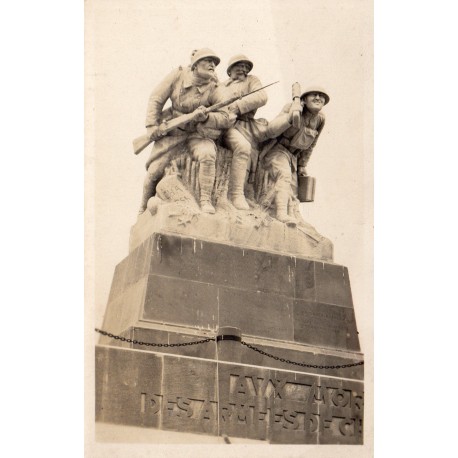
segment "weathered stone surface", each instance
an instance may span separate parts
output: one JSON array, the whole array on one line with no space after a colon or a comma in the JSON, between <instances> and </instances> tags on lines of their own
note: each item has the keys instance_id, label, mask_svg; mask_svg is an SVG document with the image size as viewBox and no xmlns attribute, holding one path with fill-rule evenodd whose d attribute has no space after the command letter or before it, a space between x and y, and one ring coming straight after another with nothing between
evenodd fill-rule
<instances>
[{"instance_id":1,"label":"weathered stone surface","mask_svg":"<svg viewBox=\"0 0 458 458\"><path fill-rule=\"evenodd\" d=\"M266 249L270 251L294 255L299 255L325 261L332 261L333 255L333 247L331 242L316 231L313 227L308 224L304 227L289 227L277 220L272 218L265 212L259 209L253 209L249 211L239 211L229 212L219 208L215 215L200 213L189 216L182 215L174 204L166 203L158 208L154 216L148 211L144 212L138 219L137 223L132 227L130 237L130 251L134 250L154 233L180 234L186 237L193 237L204 240L228 243L246 248Z\"/></svg>"},{"instance_id":2,"label":"weathered stone surface","mask_svg":"<svg viewBox=\"0 0 458 458\"><path fill-rule=\"evenodd\" d=\"M344 350L360 351L347 268L341 266L302 258L184 237L170 234L154 234L132 252L116 269L103 328L113 333L120 333L142 321L192 327L216 332L219 326L234 326L240 328L243 334Z\"/></svg>"},{"instance_id":3,"label":"weathered stone surface","mask_svg":"<svg viewBox=\"0 0 458 458\"><path fill-rule=\"evenodd\" d=\"M160 427L159 419L151 414L156 408L152 399L146 399L145 393L161 393L161 378L156 375L162 373L163 363L163 358L152 353L136 352L128 349L106 348L96 350L96 421L130 425Z\"/></svg>"},{"instance_id":4,"label":"weathered stone surface","mask_svg":"<svg viewBox=\"0 0 458 458\"><path fill-rule=\"evenodd\" d=\"M294 341L318 346L345 350L360 351L359 340L356 328L354 313L352 308L319 303L296 300L294 303Z\"/></svg>"},{"instance_id":5,"label":"weathered stone surface","mask_svg":"<svg viewBox=\"0 0 458 458\"><path fill-rule=\"evenodd\" d=\"M217 308L218 294L218 287L212 284L193 281L185 281L178 278L150 275L147 288L144 306L143 319L158 322L192 326L203 328L216 330L218 323Z\"/></svg>"},{"instance_id":6,"label":"weathered stone surface","mask_svg":"<svg viewBox=\"0 0 458 458\"><path fill-rule=\"evenodd\" d=\"M116 268L103 326L103 330L129 338L128 342L102 337L99 343L111 346L97 348L96 405L98 421L212 435L226 435L249 439L265 440L272 443L349 444L362 443L362 412L363 366L335 369L308 368L294 365L289 360L319 366L343 365L362 361L347 269L342 266L306 258L163 233L146 237ZM196 345L170 346L215 337L222 326L231 326L240 329L242 340L275 357L267 356L235 341L218 342L212 341ZM156 343L168 346L144 346L138 342Z\"/></svg>"},{"instance_id":7,"label":"weathered stone surface","mask_svg":"<svg viewBox=\"0 0 458 458\"><path fill-rule=\"evenodd\" d=\"M315 262L315 274L316 302L338 305L340 306L353 307L348 270L346 267L341 266L328 263L323 263Z\"/></svg>"},{"instance_id":8,"label":"weathered stone surface","mask_svg":"<svg viewBox=\"0 0 458 458\"><path fill-rule=\"evenodd\" d=\"M156 234L154 237L156 246L160 246L160 253L157 249L151 258L151 273L167 276L178 277L182 279L192 280L250 290L268 292L295 297L295 285L296 261L295 257L276 254L248 248L247 249L221 243L216 243L173 235L166 235ZM312 260L304 263L312 264Z\"/></svg>"},{"instance_id":9,"label":"weathered stone surface","mask_svg":"<svg viewBox=\"0 0 458 458\"><path fill-rule=\"evenodd\" d=\"M104 347L97 347L96 352L96 415L97 421L125 424L214 435L224 435L265 440L273 443L362 444L363 398L363 384L359 382L307 374L222 362Z\"/></svg>"}]
</instances>

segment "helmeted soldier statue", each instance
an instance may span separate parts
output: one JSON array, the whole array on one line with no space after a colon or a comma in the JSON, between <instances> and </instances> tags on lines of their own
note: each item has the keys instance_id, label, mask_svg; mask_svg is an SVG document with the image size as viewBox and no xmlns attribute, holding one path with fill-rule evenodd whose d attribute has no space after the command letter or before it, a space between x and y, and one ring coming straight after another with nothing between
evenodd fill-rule
<instances>
[{"instance_id":1,"label":"helmeted soldier statue","mask_svg":"<svg viewBox=\"0 0 458 458\"><path fill-rule=\"evenodd\" d=\"M155 141L150 157L146 164L147 174L144 183L140 213L144 212L147 206L148 199L155 194L157 184L163 176L165 168L185 143L193 157L199 162L199 172L198 176L200 191L200 206L202 211L208 213L216 213L211 201L211 195L215 179L216 146L213 140L220 136L222 130L230 127L234 124L235 118L226 107L208 114L204 113L204 108L223 101L225 96L222 88L218 83L215 68L220 62L220 58L209 48L203 48L192 53L190 66L185 68L180 67L169 74L153 91L149 99L146 120L147 135ZM162 121L190 113L194 113L193 121L183 127L177 128L163 135L160 126ZM163 112L163 107L170 98L172 106Z\"/></svg>"},{"instance_id":2,"label":"helmeted soldier statue","mask_svg":"<svg viewBox=\"0 0 458 458\"><path fill-rule=\"evenodd\" d=\"M223 133L223 142L233 153L228 192L228 196L235 208L248 211L249 207L244 194L244 187L252 146L257 146L254 139L257 129L257 122L254 118L257 109L267 104L267 93L262 90L235 102L228 108L238 117L235 126ZM229 78L222 84L226 87L228 96L243 95L262 88L262 84L256 76L249 74L253 67L253 62L244 55L240 53L229 60L227 71Z\"/></svg>"},{"instance_id":3,"label":"helmeted soldier statue","mask_svg":"<svg viewBox=\"0 0 458 458\"><path fill-rule=\"evenodd\" d=\"M291 103L286 104L282 111L270 124L278 125L280 120L284 130L278 137L263 159L263 168L267 170L275 183L275 195L276 217L281 222L295 222L288 214L288 203L292 191L295 195L297 191L297 175L307 176L306 166L325 124L325 117L321 111L322 107L328 103L330 99L327 93L321 88L315 86L309 88L301 94L302 114L301 112L299 127L293 127L292 122ZM283 121L287 119L287 124Z\"/></svg>"}]
</instances>

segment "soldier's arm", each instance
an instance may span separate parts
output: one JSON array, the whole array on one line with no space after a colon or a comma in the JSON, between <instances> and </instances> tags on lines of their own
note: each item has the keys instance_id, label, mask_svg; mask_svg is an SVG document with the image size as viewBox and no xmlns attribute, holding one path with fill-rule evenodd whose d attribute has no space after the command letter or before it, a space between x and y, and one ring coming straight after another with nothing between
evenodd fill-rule
<instances>
[{"instance_id":1,"label":"soldier's arm","mask_svg":"<svg viewBox=\"0 0 458 458\"><path fill-rule=\"evenodd\" d=\"M146 122L146 127L156 126L160 124L160 121L162 110L166 102L170 97L172 93L174 83L178 77L181 70L177 69L167 75L153 90L150 96L147 109Z\"/></svg>"},{"instance_id":2,"label":"soldier's arm","mask_svg":"<svg viewBox=\"0 0 458 458\"><path fill-rule=\"evenodd\" d=\"M238 100L234 103L237 107L240 114L248 113L259 108L263 106L267 103L268 98L267 94L265 90L261 90L242 99ZM260 89L262 85L259 79L253 75L248 76L249 80L248 90L247 93Z\"/></svg>"},{"instance_id":3,"label":"soldier's arm","mask_svg":"<svg viewBox=\"0 0 458 458\"><path fill-rule=\"evenodd\" d=\"M284 106L282 110L273 120L269 121L265 135L267 137L264 139L272 139L277 137L287 130L287 129L291 127L291 108L292 104L290 102Z\"/></svg>"},{"instance_id":4,"label":"soldier's arm","mask_svg":"<svg viewBox=\"0 0 458 458\"><path fill-rule=\"evenodd\" d=\"M222 108L217 111L209 113L207 120L203 124L204 127L214 129L222 130L227 129L233 126L236 119L234 114L230 112L227 106ZM210 106L219 103L228 99L227 93L222 86L217 86L213 91L209 99Z\"/></svg>"}]
</instances>

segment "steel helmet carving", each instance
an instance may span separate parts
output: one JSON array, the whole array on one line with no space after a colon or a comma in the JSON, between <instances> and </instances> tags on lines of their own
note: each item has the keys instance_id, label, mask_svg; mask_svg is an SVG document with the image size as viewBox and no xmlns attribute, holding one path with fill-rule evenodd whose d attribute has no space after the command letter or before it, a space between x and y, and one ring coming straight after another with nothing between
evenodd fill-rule
<instances>
[{"instance_id":1,"label":"steel helmet carving","mask_svg":"<svg viewBox=\"0 0 458 458\"><path fill-rule=\"evenodd\" d=\"M249 73L252 69L254 64L253 63L248 57L242 54L240 54L232 57L229 61L227 69L227 74L230 75L230 71L233 65L237 63L242 62L248 64L249 68Z\"/></svg>"},{"instance_id":2,"label":"steel helmet carving","mask_svg":"<svg viewBox=\"0 0 458 458\"><path fill-rule=\"evenodd\" d=\"M191 56L191 68L194 68L195 64L199 61L205 58L212 58L215 62L216 67L220 63L220 59L215 53L215 52L208 48L203 48L198 50L194 50Z\"/></svg>"},{"instance_id":3,"label":"steel helmet carving","mask_svg":"<svg viewBox=\"0 0 458 458\"><path fill-rule=\"evenodd\" d=\"M325 105L330 102L330 98L329 96L324 89L318 86L310 86L301 94L300 98L301 100L308 94L317 92L323 95L325 99L325 101L324 105Z\"/></svg>"}]
</instances>

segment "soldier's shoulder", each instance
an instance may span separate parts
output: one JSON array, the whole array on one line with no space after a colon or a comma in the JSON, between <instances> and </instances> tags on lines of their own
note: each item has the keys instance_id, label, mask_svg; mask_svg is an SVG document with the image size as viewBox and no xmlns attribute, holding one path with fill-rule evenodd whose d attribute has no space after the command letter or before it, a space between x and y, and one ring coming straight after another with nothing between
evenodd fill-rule
<instances>
[{"instance_id":1,"label":"soldier's shoulder","mask_svg":"<svg viewBox=\"0 0 458 458\"><path fill-rule=\"evenodd\" d=\"M173 70L174 72L178 73L182 73L188 71L186 70L190 70L189 67L183 66L181 65L179 66Z\"/></svg>"},{"instance_id":2,"label":"soldier's shoulder","mask_svg":"<svg viewBox=\"0 0 458 458\"><path fill-rule=\"evenodd\" d=\"M250 74L248 75L247 75L246 79L249 81L260 81L260 80L256 75Z\"/></svg>"}]
</instances>

